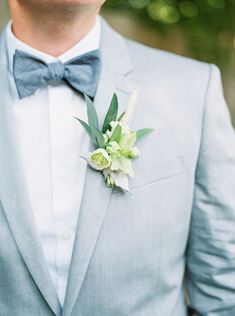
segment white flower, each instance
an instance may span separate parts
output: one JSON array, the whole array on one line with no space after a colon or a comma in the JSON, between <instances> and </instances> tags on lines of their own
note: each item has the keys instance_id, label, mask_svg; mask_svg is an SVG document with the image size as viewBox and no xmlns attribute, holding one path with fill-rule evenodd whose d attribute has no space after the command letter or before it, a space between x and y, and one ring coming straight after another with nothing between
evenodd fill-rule
<instances>
[{"instance_id":1,"label":"white flower","mask_svg":"<svg viewBox=\"0 0 235 316\"><path fill-rule=\"evenodd\" d=\"M119 144L121 148L131 148L135 143L137 139L137 135L135 131L130 131L127 133L122 133L122 136L120 141Z\"/></svg>"},{"instance_id":2,"label":"white flower","mask_svg":"<svg viewBox=\"0 0 235 316\"><path fill-rule=\"evenodd\" d=\"M107 130L106 134L110 139L112 135L114 130L118 124L119 125L120 125L122 129L122 134L125 133L130 133L130 129L128 125L124 124L124 122L120 121L112 121L110 122L111 130Z\"/></svg>"},{"instance_id":3,"label":"white flower","mask_svg":"<svg viewBox=\"0 0 235 316\"><path fill-rule=\"evenodd\" d=\"M121 156L119 157L113 157L112 160L110 168L113 171L119 172L120 171L130 176L130 177L134 177L134 171L132 165L132 161L129 159Z\"/></svg>"},{"instance_id":4,"label":"white flower","mask_svg":"<svg viewBox=\"0 0 235 316\"><path fill-rule=\"evenodd\" d=\"M134 147L130 148L127 148L121 149L120 153L125 157L132 160L133 159L135 159L139 157L140 155L140 150L138 148Z\"/></svg>"},{"instance_id":5,"label":"white flower","mask_svg":"<svg viewBox=\"0 0 235 316\"><path fill-rule=\"evenodd\" d=\"M120 171L118 172L113 172L109 167L107 170L106 168L103 172L105 178L106 184L110 187L118 187L125 191L130 192L129 187L129 183L128 176L124 173Z\"/></svg>"},{"instance_id":6,"label":"white flower","mask_svg":"<svg viewBox=\"0 0 235 316\"><path fill-rule=\"evenodd\" d=\"M135 90L131 95L127 110L120 115L118 120L116 119L118 111L118 98L116 94L114 94L104 121L102 131L99 128L98 116L94 105L91 99L85 95L85 99L87 104L87 109L88 123L76 118L82 125L88 134L93 144L97 149L92 152L81 155L93 169L102 172L105 179L106 184L111 187L119 187L126 191L129 191L129 177L134 177L134 172L132 164L133 160L139 157L140 153L139 149L135 146L136 142L144 137L152 131L152 129L147 128L136 131L133 130L129 127L128 122L132 117L138 97L138 90ZM110 118L115 120L110 122Z\"/></svg>"},{"instance_id":7,"label":"white flower","mask_svg":"<svg viewBox=\"0 0 235 316\"><path fill-rule=\"evenodd\" d=\"M88 153L85 155L80 156L85 159L89 164L90 166L96 170L100 170L99 171L109 168L109 167L111 164L111 160L108 154L105 149L99 148L98 149L91 153Z\"/></svg>"},{"instance_id":8,"label":"white flower","mask_svg":"<svg viewBox=\"0 0 235 316\"><path fill-rule=\"evenodd\" d=\"M108 143L106 147L106 151L112 156L120 154L119 153L120 147L118 143L116 141L112 141Z\"/></svg>"},{"instance_id":9,"label":"white flower","mask_svg":"<svg viewBox=\"0 0 235 316\"><path fill-rule=\"evenodd\" d=\"M121 172L117 172L119 173L114 173L113 178L115 185L125 191L130 192L129 185L129 181L128 177L125 173Z\"/></svg>"}]
</instances>

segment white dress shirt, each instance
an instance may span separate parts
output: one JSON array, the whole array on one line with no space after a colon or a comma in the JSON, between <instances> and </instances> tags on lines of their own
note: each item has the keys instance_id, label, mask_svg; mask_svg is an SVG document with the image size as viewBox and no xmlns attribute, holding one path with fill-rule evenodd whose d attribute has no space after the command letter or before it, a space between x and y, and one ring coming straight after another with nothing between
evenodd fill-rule
<instances>
[{"instance_id":1,"label":"white dress shirt","mask_svg":"<svg viewBox=\"0 0 235 316\"><path fill-rule=\"evenodd\" d=\"M42 59L48 63L59 61L65 62L77 56L99 48L101 28L99 16L93 28L79 43L59 57L55 58L32 48L17 39L12 32L10 22L6 31L7 49L13 111L18 129L20 152L25 176L36 224L42 245L46 262L53 282L57 290L59 301L63 307L68 276L76 230L78 216L82 195L85 176L86 162L80 158L80 154L88 151L89 140L83 129L74 117L78 117L86 121L86 105L84 99L63 82L51 83L37 91L34 95L20 100L15 85L13 75L13 57L16 49L24 51Z\"/></svg>"}]
</instances>

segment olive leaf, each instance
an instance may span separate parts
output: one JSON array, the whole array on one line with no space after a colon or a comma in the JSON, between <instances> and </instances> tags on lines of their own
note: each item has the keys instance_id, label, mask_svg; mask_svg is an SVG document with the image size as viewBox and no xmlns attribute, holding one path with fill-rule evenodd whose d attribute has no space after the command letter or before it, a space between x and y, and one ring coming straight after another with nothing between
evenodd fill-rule
<instances>
[{"instance_id":1,"label":"olive leaf","mask_svg":"<svg viewBox=\"0 0 235 316\"><path fill-rule=\"evenodd\" d=\"M99 127L98 116L94 105L92 100L86 95L85 96L86 103L87 105L87 109L88 123L89 125L92 130L99 129Z\"/></svg>"},{"instance_id":2,"label":"olive leaf","mask_svg":"<svg viewBox=\"0 0 235 316\"><path fill-rule=\"evenodd\" d=\"M105 117L102 129L103 134L104 133L106 133L110 126L110 124L111 122L116 120L117 119L118 109L118 99L116 94L114 92L114 94L111 101L108 111Z\"/></svg>"},{"instance_id":3,"label":"olive leaf","mask_svg":"<svg viewBox=\"0 0 235 316\"><path fill-rule=\"evenodd\" d=\"M87 106L87 110L88 124L85 122L77 118L76 118L81 124L85 129L89 135L92 141L97 148L104 148L105 146L105 140L103 134L99 129L99 127L98 116L94 105L92 100L86 95L84 95Z\"/></svg>"},{"instance_id":4,"label":"olive leaf","mask_svg":"<svg viewBox=\"0 0 235 316\"><path fill-rule=\"evenodd\" d=\"M92 130L88 124L82 120L78 118L75 117L76 121L77 119L85 129L89 135L94 144L96 145L96 139L94 137Z\"/></svg>"},{"instance_id":5,"label":"olive leaf","mask_svg":"<svg viewBox=\"0 0 235 316\"><path fill-rule=\"evenodd\" d=\"M137 141L140 141L142 139L154 130L155 129L149 128L145 128L143 129L137 130L136 133Z\"/></svg>"},{"instance_id":6,"label":"olive leaf","mask_svg":"<svg viewBox=\"0 0 235 316\"><path fill-rule=\"evenodd\" d=\"M119 116L118 121L119 123L123 118L126 113L126 111L125 111Z\"/></svg>"},{"instance_id":7,"label":"olive leaf","mask_svg":"<svg viewBox=\"0 0 235 316\"><path fill-rule=\"evenodd\" d=\"M111 136L111 140L113 140L117 142L121 142L120 141L122 134L122 127L118 124L113 131L113 132Z\"/></svg>"},{"instance_id":8,"label":"olive leaf","mask_svg":"<svg viewBox=\"0 0 235 316\"><path fill-rule=\"evenodd\" d=\"M105 139L102 132L100 130L96 129L96 133L95 137L98 149L99 148L105 148Z\"/></svg>"}]
</instances>

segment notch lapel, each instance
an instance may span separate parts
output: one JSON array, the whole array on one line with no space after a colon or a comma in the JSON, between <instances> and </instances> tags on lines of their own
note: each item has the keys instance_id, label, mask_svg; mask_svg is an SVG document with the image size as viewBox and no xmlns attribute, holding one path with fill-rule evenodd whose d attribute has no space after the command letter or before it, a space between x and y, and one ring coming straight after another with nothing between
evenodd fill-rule
<instances>
[{"instance_id":1,"label":"notch lapel","mask_svg":"<svg viewBox=\"0 0 235 316\"><path fill-rule=\"evenodd\" d=\"M8 223L17 246L26 265L39 290L55 315L61 315L61 310L55 289L51 280L44 258L43 252L34 219L28 195L27 189L20 162L19 153L17 146L17 133L12 111L9 88L7 63L6 62L6 55L5 40L3 37L0 41L1 52L0 50L0 89L1 93L0 108L0 173L1 177L0 184L0 198Z\"/></svg>"},{"instance_id":2,"label":"notch lapel","mask_svg":"<svg viewBox=\"0 0 235 316\"><path fill-rule=\"evenodd\" d=\"M67 316L71 315L78 296L81 289L84 278L96 244L105 214L108 208L112 193L112 189L108 188L105 184L102 174L94 170L87 166L86 177L84 188L83 196L78 223L72 258L64 307L62 315ZM102 22L102 32L101 47L102 69L99 85L95 99L95 106L99 116L99 121L103 122L107 109L112 97L113 93L116 92L119 99L119 109L120 113L125 111L132 92L135 88L131 81L127 79L127 75L132 69L124 39L118 34L109 28L103 20Z\"/></svg>"}]
</instances>

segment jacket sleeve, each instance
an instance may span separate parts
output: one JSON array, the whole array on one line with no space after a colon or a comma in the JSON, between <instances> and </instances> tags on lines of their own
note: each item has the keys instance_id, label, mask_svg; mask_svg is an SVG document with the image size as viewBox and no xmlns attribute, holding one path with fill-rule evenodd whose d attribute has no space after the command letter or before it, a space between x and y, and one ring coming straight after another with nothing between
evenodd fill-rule
<instances>
[{"instance_id":1,"label":"jacket sleeve","mask_svg":"<svg viewBox=\"0 0 235 316\"><path fill-rule=\"evenodd\" d=\"M201 144L195 179L195 189L190 232L187 253L187 269L186 282L191 306L196 315L205 316L230 316L235 315L235 134L232 126L228 109L224 100L220 75L220 71L213 64L210 68L210 76L205 103Z\"/></svg>"}]
</instances>

